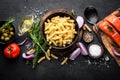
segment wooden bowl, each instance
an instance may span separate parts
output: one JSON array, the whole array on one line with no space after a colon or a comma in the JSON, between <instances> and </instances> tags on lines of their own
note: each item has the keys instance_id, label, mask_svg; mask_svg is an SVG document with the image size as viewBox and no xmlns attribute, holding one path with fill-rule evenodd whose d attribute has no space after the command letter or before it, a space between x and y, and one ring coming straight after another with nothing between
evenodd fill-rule
<instances>
[{"instance_id":1,"label":"wooden bowl","mask_svg":"<svg viewBox=\"0 0 120 80\"><path fill-rule=\"evenodd\" d=\"M64 51L72 48L69 47L71 47L77 42L79 33L78 22L77 24L75 16L71 15L70 11L65 9L56 9L51 11L50 11L45 14L41 19L40 23L40 27L42 27L42 32L44 39L47 44L53 48L53 52L56 52L57 49L58 53L60 51ZM75 36L71 44L67 45L64 47L55 46L50 44L46 41L46 37L44 31L45 24L44 26L44 24L47 20L47 19L51 20L52 17L56 17L55 16L65 17L63 16L68 17L70 17L71 20L72 18L75 22L74 21L75 25L75 29L77 33L76 35L75 33Z\"/></svg>"}]
</instances>

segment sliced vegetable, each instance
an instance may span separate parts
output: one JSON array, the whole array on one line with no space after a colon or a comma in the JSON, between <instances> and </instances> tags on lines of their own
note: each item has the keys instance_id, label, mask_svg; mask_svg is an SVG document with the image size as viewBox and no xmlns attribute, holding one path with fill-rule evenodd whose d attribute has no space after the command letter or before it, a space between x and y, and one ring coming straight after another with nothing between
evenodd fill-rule
<instances>
[{"instance_id":1,"label":"sliced vegetable","mask_svg":"<svg viewBox=\"0 0 120 80\"><path fill-rule=\"evenodd\" d=\"M84 24L84 20L83 17L79 16L77 16L76 20L78 24L80 30L82 28Z\"/></svg>"},{"instance_id":2,"label":"sliced vegetable","mask_svg":"<svg viewBox=\"0 0 120 80\"><path fill-rule=\"evenodd\" d=\"M112 47L112 50L115 56L119 56L120 58L120 53L116 50L114 50L116 49Z\"/></svg>"},{"instance_id":3,"label":"sliced vegetable","mask_svg":"<svg viewBox=\"0 0 120 80\"><path fill-rule=\"evenodd\" d=\"M88 52L85 46L82 42L78 42L77 44L76 42L77 47L81 48L81 55L87 56L88 54Z\"/></svg>"},{"instance_id":4,"label":"sliced vegetable","mask_svg":"<svg viewBox=\"0 0 120 80\"><path fill-rule=\"evenodd\" d=\"M17 44L20 46L24 44L25 44L25 43L28 39L28 37L27 37L20 43Z\"/></svg>"},{"instance_id":5,"label":"sliced vegetable","mask_svg":"<svg viewBox=\"0 0 120 80\"><path fill-rule=\"evenodd\" d=\"M80 54L81 50L82 49L78 48L74 50L72 54L71 54L69 59L71 60L75 60Z\"/></svg>"},{"instance_id":6,"label":"sliced vegetable","mask_svg":"<svg viewBox=\"0 0 120 80\"><path fill-rule=\"evenodd\" d=\"M23 59L28 60L32 60L34 58L34 54L27 55L26 53L23 53L22 56Z\"/></svg>"}]
</instances>

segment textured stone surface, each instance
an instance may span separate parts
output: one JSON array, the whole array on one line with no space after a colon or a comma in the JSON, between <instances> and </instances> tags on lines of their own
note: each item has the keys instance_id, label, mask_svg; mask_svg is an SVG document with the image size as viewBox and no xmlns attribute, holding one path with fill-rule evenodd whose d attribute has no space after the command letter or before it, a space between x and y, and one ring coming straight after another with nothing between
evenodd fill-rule
<instances>
[{"instance_id":1,"label":"textured stone surface","mask_svg":"<svg viewBox=\"0 0 120 80\"><path fill-rule=\"evenodd\" d=\"M93 60L88 57L79 56L75 61L69 61L68 64L66 64L62 66L60 64L61 60L57 60L45 61L40 64L39 63L35 69L32 69L31 65L26 65L24 61L21 56L18 59L14 60L9 60L4 57L2 51L3 47L4 46L0 45L0 80L120 80L119 73L120 75L120 69L117 65L115 61L110 56L106 51L105 54L105 55L109 56L110 60L109 61L105 61L104 58L102 58L98 60ZM43 12L45 9L52 10L57 8L61 8L72 9L76 12L76 14L84 17L84 15L83 13L85 8L90 5L94 6L98 11L99 15L99 20L103 19L103 18L116 9L120 7L120 1L118 0L0 0L0 20L2 21L8 19L9 17L13 17L17 20L13 23L15 24L17 30L18 25L23 17L28 14L35 13L37 17L38 16L40 17L43 15L40 15L42 10ZM21 53L25 51L25 50L24 46L21 46ZM17 38L15 42L19 42L21 40ZM87 24L90 26L92 26L93 25Z\"/></svg>"}]
</instances>

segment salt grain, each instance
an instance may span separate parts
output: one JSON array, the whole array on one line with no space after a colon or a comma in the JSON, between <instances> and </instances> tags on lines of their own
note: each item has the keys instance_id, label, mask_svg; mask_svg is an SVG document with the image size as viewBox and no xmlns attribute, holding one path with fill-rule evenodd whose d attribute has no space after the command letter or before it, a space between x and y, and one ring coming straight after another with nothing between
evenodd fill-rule
<instances>
[{"instance_id":1,"label":"salt grain","mask_svg":"<svg viewBox=\"0 0 120 80\"><path fill-rule=\"evenodd\" d=\"M91 63L89 59L88 61L88 65L91 65Z\"/></svg>"},{"instance_id":2,"label":"salt grain","mask_svg":"<svg viewBox=\"0 0 120 80\"><path fill-rule=\"evenodd\" d=\"M109 57L107 56L105 56L105 61L109 61Z\"/></svg>"}]
</instances>

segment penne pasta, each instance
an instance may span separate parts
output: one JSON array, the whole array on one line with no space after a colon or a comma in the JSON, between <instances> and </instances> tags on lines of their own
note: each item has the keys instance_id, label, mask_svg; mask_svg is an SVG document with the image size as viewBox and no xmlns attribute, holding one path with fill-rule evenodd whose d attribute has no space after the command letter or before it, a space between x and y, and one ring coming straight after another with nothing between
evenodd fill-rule
<instances>
[{"instance_id":1,"label":"penne pasta","mask_svg":"<svg viewBox=\"0 0 120 80\"><path fill-rule=\"evenodd\" d=\"M64 17L56 16L52 18L51 19L51 20L48 19L46 23L45 21L45 27L44 32L45 30L46 40L50 43L48 44L53 44L53 45L62 47L67 45L70 44L75 36L74 35L78 33L75 31L75 23L73 22L76 22L72 19L69 18L71 17Z\"/></svg>"}]
</instances>

